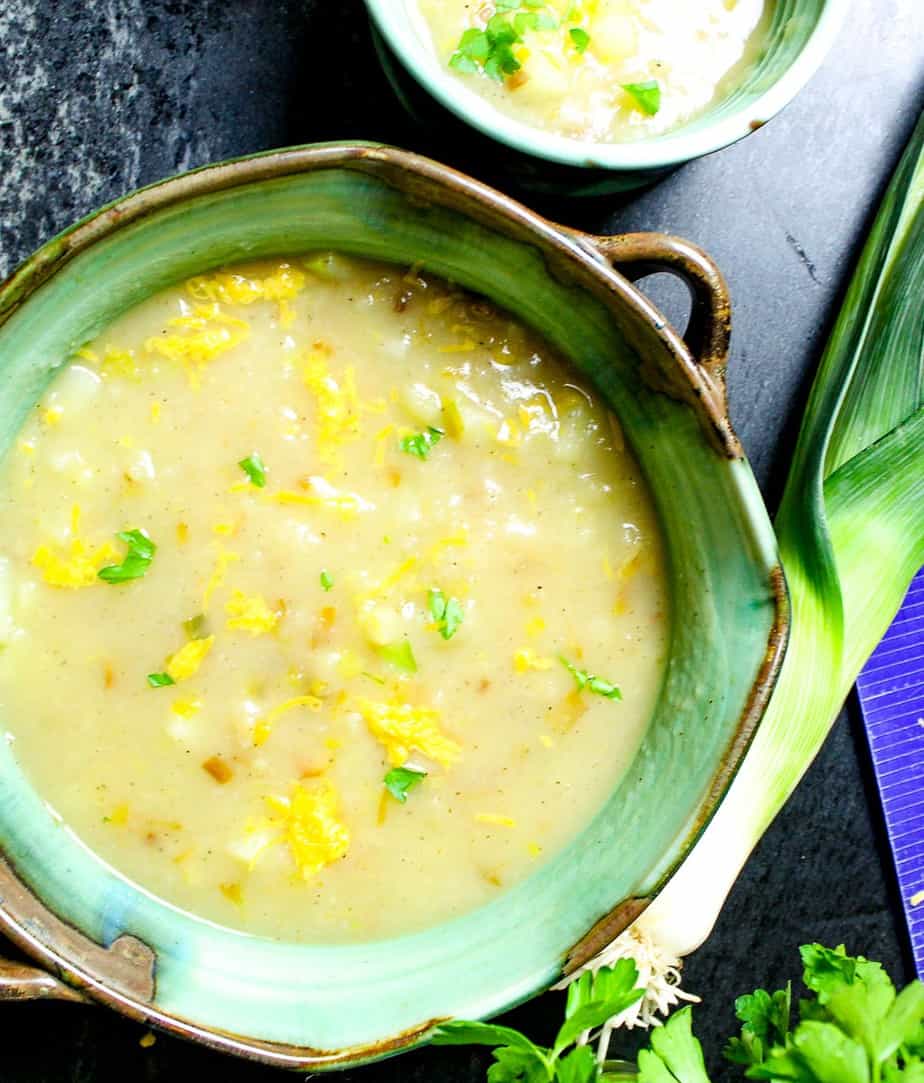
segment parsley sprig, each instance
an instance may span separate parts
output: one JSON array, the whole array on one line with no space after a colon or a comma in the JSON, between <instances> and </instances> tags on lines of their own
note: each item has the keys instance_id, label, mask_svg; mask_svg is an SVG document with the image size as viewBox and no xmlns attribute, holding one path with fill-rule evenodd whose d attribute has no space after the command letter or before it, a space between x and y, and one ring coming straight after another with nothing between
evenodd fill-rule
<instances>
[{"instance_id":1,"label":"parsley sprig","mask_svg":"<svg viewBox=\"0 0 924 1083\"><path fill-rule=\"evenodd\" d=\"M152 563L157 547L144 530L134 529L117 533L116 537L127 546L127 553L121 563L103 566L97 573L99 578L110 584L119 584L143 577Z\"/></svg>"},{"instance_id":2,"label":"parsley sprig","mask_svg":"<svg viewBox=\"0 0 924 1083\"><path fill-rule=\"evenodd\" d=\"M406 803L409 791L422 782L427 777L427 772L418 769L402 766L390 769L384 777L384 784L389 793L400 803Z\"/></svg>"},{"instance_id":3,"label":"parsley sprig","mask_svg":"<svg viewBox=\"0 0 924 1083\"><path fill-rule=\"evenodd\" d=\"M645 114L652 116L658 113L661 103L661 87L656 79L642 82L622 84L622 89L626 91Z\"/></svg>"},{"instance_id":4,"label":"parsley sprig","mask_svg":"<svg viewBox=\"0 0 924 1083\"><path fill-rule=\"evenodd\" d=\"M843 945L833 949L811 943L800 948L804 984L812 996L798 1001L794 1021L791 983L772 993L760 988L736 1001L735 1008L742 1029L725 1045L724 1058L745 1071L743 1077L775 1083L920 1083L924 1078L924 984L915 980L899 994L879 963L847 955ZM481 1044L495 1046L488 1083L601 1083L631 1079L641 1083L710 1083L700 1043L693 1033L691 1007L676 1011L663 1026L652 1029L649 1045L638 1053L637 1066L615 1067L596 1058L589 1045L574 1045L583 1032L600 1026L642 997L634 962L623 958L612 968L602 968L593 978L588 972L569 987L565 1021L552 1048L539 1047L514 1029L490 1024L456 1022L442 1025L436 1032L434 1044Z\"/></svg>"},{"instance_id":5,"label":"parsley sprig","mask_svg":"<svg viewBox=\"0 0 924 1083\"><path fill-rule=\"evenodd\" d=\"M639 974L633 961L621 958L613 968L603 968L596 975L586 972L569 987L564 1021L551 1048L539 1046L514 1029L500 1025L472 1022L450 1022L439 1027L432 1042L437 1045L463 1045L474 1044L494 1046L494 1062L487 1075L491 1083L589 1083L600 1078L599 1068L591 1046L575 1044L584 1032L600 1026L608 1019L621 1013L642 997L643 991L635 986Z\"/></svg>"},{"instance_id":6,"label":"parsley sprig","mask_svg":"<svg viewBox=\"0 0 924 1083\"><path fill-rule=\"evenodd\" d=\"M464 619L464 611L460 602L454 597L447 598L441 590L430 588L428 595L428 607L439 632L443 639L448 641L456 634Z\"/></svg>"},{"instance_id":7,"label":"parsley sprig","mask_svg":"<svg viewBox=\"0 0 924 1083\"><path fill-rule=\"evenodd\" d=\"M563 656L559 656L559 660L571 674L575 681L578 691L586 690L612 700L622 700L622 695L620 688L616 685L587 671L576 666Z\"/></svg>"},{"instance_id":8,"label":"parsley sprig","mask_svg":"<svg viewBox=\"0 0 924 1083\"><path fill-rule=\"evenodd\" d=\"M251 455L239 461L238 466L242 469L249 479L252 485L258 488L265 488L267 479L267 471L265 466L259 453L254 451Z\"/></svg>"},{"instance_id":9,"label":"parsley sprig","mask_svg":"<svg viewBox=\"0 0 924 1083\"><path fill-rule=\"evenodd\" d=\"M431 449L444 437L444 430L429 425L425 431L404 437L400 442L401 450L422 460L426 460L429 456Z\"/></svg>"}]
</instances>

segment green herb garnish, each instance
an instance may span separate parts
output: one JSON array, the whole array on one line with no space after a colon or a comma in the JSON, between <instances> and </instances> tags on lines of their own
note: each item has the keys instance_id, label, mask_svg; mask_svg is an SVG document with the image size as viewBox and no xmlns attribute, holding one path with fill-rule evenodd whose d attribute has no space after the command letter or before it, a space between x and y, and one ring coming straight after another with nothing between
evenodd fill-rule
<instances>
[{"instance_id":1,"label":"green herb garnish","mask_svg":"<svg viewBox=\"0 0 924 1083\"><path fill-rule=\"evenodd\" d=\"M334 584L333 578L327 570L323 569L320 574L320 584L323 590L326 592L331 590Z\"/></svg>"},{"instance_id":2,"label":"green herb garnish","mask_svg":"<svg viewBox=\"0 0 924 1083\"><path fill-rule=\"evenodd\" d=\"M423 432L411 435L403 438L400 443L401 450L424 460L428 459L431 449L444 437L444 430L430 426Z\"/></svg>"},{"instance_id":3,"label":"green herb garnish","mask_svg":"<svg viewBox=\"0 0 924 1083\"><path fill-rule=\"evenodd\" d=\"M410 641L406 638L395 643L378 646L378 653L382 660L400 671L408 673L416 673L418 668Z\"/></svg>"},{"instance_id":4,"label":"green herb garnish","mask_svg":"<svg viewBox=\"0 0 924 1083\"><path fill-rule=\"evenodd\" d=\"M489 1069L488 1079L495 1083L591 1083L601 1078L592 1046L574 1044L585 1031L592 1030L628 1008L642 997L643 990L635 987L638 975L635 963L629 959L621 959L612 968L603 968L596 974L586 972L569 987L565 1010L565 1019L551 1048L539 1046L513 1028L487 1023L454 1021L440 1025L432 1040L434 1045L494 1045L493 1055L496 1063ZM673 1078L663 1075L663 1083Z\"/></svg>"},{"instance_id":5,"label":"green herb garnish","mask_svg":"<svg viewBox=\"0 0 924 1083\"><path fill-rule=\"evenodd\" d=\"M661 89L658 80L652 80L640 83L622 84L622 88L631 96L642 111L648 115L656 115L660 109L661 99Z\"/></svg>"},{"instance_id":6,"label":"green herb garnish","mask_svg":"<svg viewBox=\"0 0 924 1083\"><path fill-rule=\"evenodd\" d=\"M592 674L576 666L563 656L559 656L559 660L572 675L579 691L586 690L612 700L622 700L621 689L616 685Z\"/></svg>"},{"instance_id":7,"label":"green herb garnish","mask_svg":"<svg viewBox=\"0 0 924 1083\"><path fill-rule=\"evenodd\" d=\"M258 488L264 488L266 484L266 468L258 452L254 452L249 456L239 461L238 464L248 477L252 485Z\"/></svg>"},{"instance_id":8,"label":"green herb garnish","mask_svg":"<svg viewBox=\"0 0 924 1083\"><path fill-rule=\"evenodd\" d=\"M206 617L204 613L199 613L183 622L183 628L186 635L189 640L202 638L206 623Z\"/></svg>"},{"instance_id":9,"label":"green herb garnish","mask_svg":"<svg viewBox=\"0 0 924 1083\"><path fill-rule=\"evenodd\" d=\"M743 1071L739 1078L786 1083L918 1083L924 1075L924 984L914 980L899 993L879 963L847 955L843 946L833 949L814 944L802 946L803 982L811 996L793 1003L791 984L772 993L760 988L734 1002L741 1025L740 1034L725 1046L724 1057ZM583 1032L605 1025L642 996L634 961L626 957L610 968L584 973L569 986L563 1023L552 1048L541 1047L513 1028L481 1023L449 1022L436 1030L434 1045L478 1044L492 1046L495 1063L488 1070L489 1083L666 1083L710 1083L701 1045L692 1030L692 1012L689 1005L673 1013L662 1026L652 1027L648 1046L639 1051L636 1065L607 1061L605 1047L595 1057L592 1045L574 1045Z\"/></svg>"},{"instance_id":10,"label":"green herb garnish","mask_svg":"<svg viewBox=\"0 0 924 1083\"><path fill-rule=\"evenodd\" d=\"M407 801L407 796L410 790L421 783L427 775L425 771L407 767L397 767L388 771L384 778L384 784L389 793L398 801L403 804Z\"/></svg>"},{"instance_id":11,"label":"green herb garnish","mask_svg":"<svg viewBox=\"0 0 924 1083\"><path fill-rule=\"evenodd\" d=\"M98 570L98 577L108 583L117 584L143 577L149 568L156 550L156 546L144 530L133 529L117 533L116 537L128 547L128 552L120 564L107 565Z\"/></svg>"},{"instance_id":12,"label":"green herb garnish","mask_svg":"<svg viewBox=\"0 0 924 1083\"><path fill-rule=\"evenodd\" d=\"M463 622L464 618L464 612L460 602L454 597L447 599L441 590L431 588L428 595L428 607L442 637L447 641L453 637Z\"/></svg>"},{"instance_id":13,"label":"green herb garnish","mask_svg":"<svg viewBox=\"0 0 924 1083\"><path fill-rule=\"evenodd\" d=\"M553 12L545 10L545 0L503 0L495 5L495 13L489 20L484 29L470 28L463 33L449 63L454 70L464 73L473 73L479 71L498 81L516 73L521 67L512 47L523 40L523 35L529 31L557 29L560 21Z\"/></svg>"},{"instance_id":14,"label":"green herb garnish","mask_svg":"<svg viewBox=\"0 0 924 1083\"><path fill-rule=\"evenodd\" d=\"M150 687L157 688L174 685L176 682L167 672L160 672L158 673L151 673L147 675L147 681Z\"/></svg>"},{"instance_id":15,"label":"green herb garnish","mask_svg":"<svg viewBox=\"0 0 924 1083\"><path fill-rule=\"evenodd\" d=\"M573 27L569 29L569 36L576 50L579 54L583 54L586 50L590 42L590 36L584 29L577 27Z\"/></svg>"}]
</instances>

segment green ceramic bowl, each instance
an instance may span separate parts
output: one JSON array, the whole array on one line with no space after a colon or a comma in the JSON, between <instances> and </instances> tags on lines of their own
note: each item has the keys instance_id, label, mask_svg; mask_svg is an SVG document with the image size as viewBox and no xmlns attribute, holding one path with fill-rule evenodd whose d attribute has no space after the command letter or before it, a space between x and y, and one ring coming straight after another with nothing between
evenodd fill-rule
<instances>
[{"instance_id":1,"label":"green ceramic bowl","mask_svg":"<svg viewBox=\"0 0 924 1083\"><path fill-rule=\"evenodd\" d=\"M611 403L652 487L666 540L673 611L671 650L660 698L637 757L594 820L544 867L479 910L411 936L351 945L293 944L240 934L184 913L140 889L85 848L55 817L18 767L11 742L0 742L0 928L44 968L0 964L0 997L51 996L102 1001L130 1016L231 1052L283 1066L319 1070L373 1059L422 1042L436 1019L493 1015L543 989L625 927L677 867L721 798L762 714L779 664L786 630L786 601L773 534L754 480L727 421L723 375L728 326L724 285L709 260L686 243L658 235L598 239L553 226L490 189L421 157L369 144L294 149L218 165L162 183L118 201L44 246L0 290L0 449L6 448L59 365L124 309L184 277L244 258L329 248L427 268L506 305L560 348ZM689 282L695 301L687 344L612 264L634 272L670 269Z\"/></svg>"},{"instance_id":2,"label":"green ceramic bowl","mask_svg":"<svg viewBox=\"0 0 924 1083\"><path fill-rule=\"evenodd\" d=\"M501 113L449 70L433 53L417 16L408 15L413 0L365 0L373 22L380 59L399 98L417 120L433 130L465 160L502 171L504 176L533 191L593 195L639 188L684 163L730 145L766 123L793 99L821 64L847 11L849 0L774 0L774 13L765 49L743 83L730 95L690 123L670 133L630 143L605 144L582 141L543 131ZM495 140L508 148L500 155Z\"/></svg>"}]
</instances>

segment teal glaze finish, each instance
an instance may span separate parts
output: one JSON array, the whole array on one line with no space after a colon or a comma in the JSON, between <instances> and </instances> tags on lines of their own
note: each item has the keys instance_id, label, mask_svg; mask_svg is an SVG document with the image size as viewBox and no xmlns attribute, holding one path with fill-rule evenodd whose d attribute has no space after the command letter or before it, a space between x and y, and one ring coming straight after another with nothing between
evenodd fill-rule
<instances>
[{"instance_id":1,"label":"teal glaze finish","mask_svg":"<svg viewBox=\"0 0 924 1083\"><path fill-rule=\"evenodd\" d=\"M450 141L455 153L469 161L494 162L497 141L510 149L494 166L526 191L587 197L631 190L649 184L680 165L734 143L772 118L796 95L824 60L849 6L849 0L776 0L765 48L741 85L707 112L673 132L635 142L607 144L587 142L543 131L503 115L434 57L406 11L414 0L366 0L376 39L377 52L387 76L403 106L419 121Z\"/></svg>"},{"instance_id":2,"label":"teal glaze finish","mask_svg":"<svg viewBox=\"0 0 924 1083\"><path fill-rule=\"evenodd\" d=\"M754 683L768 693L767 660L779 655L780 601L770 586L778 561L773 534L747 462L717 451L692 408L650 388L639 376L640 357L627 341L646 331L656 338L656 316L625 282L576 240L509 203L464 178L448 173L435 185L412 155L354 147L305 149L202 171L132 198L151 201L146 214L116 226L67 261L0 324L0 447L8 449L24 417L60 364L118 314L168 283L239 259L330 248L400 263L418 263L506 306L548 338L598 387L616 413L654 493L667 546L673 615L671 651L657 707L639 753L606 804L568 847L493 902L451 922L400 938L341 946L287 944L231 931L177 910L119 876L58 822L15 763L15 744L0 741L0 848L45 906L103 946L129 932L157 954L155 1011L159 1019L306 1049L305 1062L313 1068L336 1067L350 1050L359 1061L383 1054L377 1046L440 1017L490 1017L545 987L560 975L565 956L594 923L625 898L651 895L682 858L728 782L752 728ZM0 321L5 301L23 286L20 278L0 293ZM388 158L391 172L376 173L376 161ZM372 166L348 160L368 153Z\"/></svg>"}]
</instances>

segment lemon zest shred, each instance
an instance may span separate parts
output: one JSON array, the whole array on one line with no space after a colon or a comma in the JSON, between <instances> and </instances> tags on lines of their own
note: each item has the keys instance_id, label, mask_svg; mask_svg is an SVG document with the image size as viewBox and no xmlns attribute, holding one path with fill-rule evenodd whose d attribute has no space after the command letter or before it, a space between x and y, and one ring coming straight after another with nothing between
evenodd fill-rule
<instances>
[{"instance_id":1,"label":"lemon zest shred","mask_svg":"<svg viewBox=\"0 0 924 1083\"><path fill-rule=\"evenodd\" d=\"M124 377L131 380L139 380L140 374L134 350L128 349L120 349L107 345L100 366L104 374L110 374Z\"/></svg>"},{"instance_id":2,"label":"lemon zest shred","mask_svg":"<svg viewBox=\"0 0 924 1083\"><path fill-rule=\"evenodd\" d=\"M168 675L177 683L189 679L195 675L212 649L216 637L212 635L204 638L192 639L168 659L165 668Z\"/></svg>"},{"instance_id":3,"label":"lemon zest shred","mask_svg":"<svg viewBox=\"0 0 924 1083\"><path fill-rule=\"evenodd\" d=\"M385 466L386 452L390 438L395 431L395 424L388 424L381 429L375 436L375 449L373 461L373 465L379 469Z\"/></svg>"},{"instance_id":4,"label":"lemon zest shred","mask_svg":"<svg viewBox=\"0 0 924 1083\"><path fill-rule=\"evenodd\" d=\"M215 591L223 584L229 566L240 559L240 555L234 551L221 549L218 554L214 568L204 590L203 599L203 607L207 608Z\"/></svg>"},{"instance_id":5,"label":"lemon zest shred","mask_svg":"<svg viewBox=\"0 0 924 1083\"><path fill-rule=\"evenodd\" d=\"M228 615L227 628L247 631L254 637L273 631L278 623L280 614L271 610L261 594L247 595L236 588L224 606Z\"/></svg>"},{"instance_id":6,"label":"lemon zest shred","mask_svg":"<svg viewBox=\"0 0 924 1083\"><path fill-rule=\"evenodd\" d=\"M259 300L276 301L279 322L282 327L291 326L296 314L290 302L305 289L307 277L302 271L285 262L280 262L272 272L263 277L246 275L239 272L218 272L189 279L186 284L187 293L196 301L203 302L249 305Z\"/></svg>"},{"instance_id":7,"label":"lemon zest shred","mask_svg":"<svg viewBox=\"0 0 924 1083\"><path fill-rule=\"evenodd\" d=\"M271 734L275 724L281 716L290 711L303 706L313 711L320 711L323 706L323 701L314 695L303 695L285 700L269 711L256 721L253 732L253 744L258 747L264 744Z\"/></svg>"},{"instance_id":8,"label":"lemon zest shred","mask_svg":"<svg viewBox=\"0 0 924 1083\"><path fill-rule=\"evenodd\" d=\"M523 673L534 671L546 671L552 669L555 663L553 658L538 656L531 648L523 647L515 652L513 661L516 672Z\"/></svg>"},{"instance_id":9,"label":"lemon zest shred","mask_svg":"<svg viewBox=\"0 0 924 1083\"><path fill-rule=\"evenodd\" d=\"M438 352L442 354L450 354L471 352L477 349L479 344L473 338L467 338L461 342L446 344L438 348Z\"/></svg>"},{"instance_id":10,"label":"lemon zest shred","mask_svg":"<svg viewBox=\"0 0 924 1083\"><path fill-rule=\"evenodd\" d=\"M444 549L455 547L466 547L468 544L468 534L467 530L463 529L453 534L447 535L439 539L429 547L424 555L424 559L432 563L436 563L441 556Z\"/></svg>"},{"instance_id":11,"label":"lemon zest shred","mask_svg":"<svg viewBox=\"0 0 924 1083\"><path fill-rule=\"evenodd\" d=\"M500 814L485 812L478 812L475 816L475 820L480 823L511 828L516 828L516 821L511 817Z\"/></svg>"},{"instance_id":12,"label":"lemon zest shred","mask_svg":"<svg viewBox=\"0 0 924 1083\"><path fill-rule=\"evenodd\" d=\"M51 427L56 426L60 423L64 410L59 406L55 405L47 408L42 415L42 421L47 425Z\"/></svg>"},{"instance_id":13,"label":"lemon zest shred","mask_svg":"<svg viewBox=\"0 0 924 1083\"><path fill-rule=\"evenodd\" d=\"M192 717L200 711L203 703L197 698L191 697L189 698L181 698L174 701L171 706L171 712L179 717L186 718Z\"/></svg>"}]
</instances>

